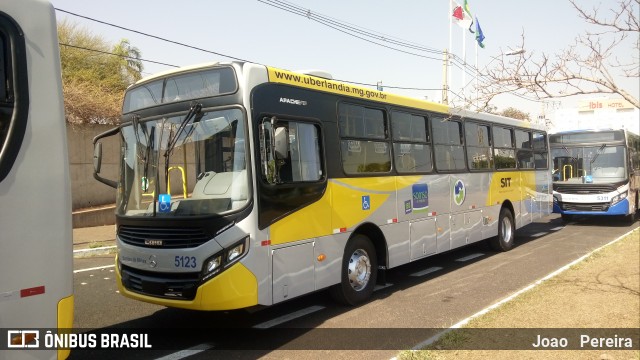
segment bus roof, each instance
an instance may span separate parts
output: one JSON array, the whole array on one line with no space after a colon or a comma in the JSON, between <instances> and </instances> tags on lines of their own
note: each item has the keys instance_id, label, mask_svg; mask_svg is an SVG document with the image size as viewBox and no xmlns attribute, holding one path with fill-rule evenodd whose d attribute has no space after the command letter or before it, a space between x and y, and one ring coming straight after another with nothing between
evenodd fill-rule
<instances>
[{"instance_id":1,"label":"bus roof","mask_svg":"<svg viewBox=\"0 0 640 360\"><path fill-rule=\"evenodd\" d=\"M449 116L464 118L470 118L509 126L529 128L539 130L545 130L543 126L526 121L505 117L498 115L467 110L443 104L363 87L342 81L316 76L314 72L302 71L292 71L266 66L269 82L286 84L356 98L365 99L387 104L427 110ZM242 68L245 62L233 61L231 62L211 62L192 65L163 71L146 77L132 84L129 88L157 79L174 74L223 65L235 65Z\"/></svg>"}]
</instances>

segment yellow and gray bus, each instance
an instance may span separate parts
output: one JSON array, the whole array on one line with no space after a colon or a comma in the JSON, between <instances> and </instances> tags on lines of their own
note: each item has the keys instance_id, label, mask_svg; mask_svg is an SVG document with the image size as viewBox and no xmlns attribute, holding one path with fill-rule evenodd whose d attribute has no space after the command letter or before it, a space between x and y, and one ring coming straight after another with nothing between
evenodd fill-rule
<instances>
[{"instance_id":1,"label":"yellow and gray bus","mask_svg":"<svg viewBox=\"0 0 640 360\"><path fill-rule=\"evenodd\" d=\"M44 359L67 358L69 350L32 350L44 347L44 330L71 329L73 320L73 302L71 198L58 43L54 9L48 2L35 0L8 1L0 0L0 198L2 202L0 209L0 326L2 337L0 341L0 359Z\"/></svg>"},{"instance_id":2,"label":"yellow and gray bus","mask_svg":"<svg viewBox=\"0 0 640 360\"><path fill-rule=\"evenodd\" d=\"M547 136L544 129L523 121L454 109L447 106L360 87L331 79L327 72L293 72L246 62L208 64L169 71L142 80L128 88L124 100L121 126L94 138L96 179L117 188L117 276L120 293L131 298L167 306L203 310L221 310L270 305L326 288L343 303L358 304L370 297L380 272L417 260L486 239L498 250L507 251L513 246L515 230L552 211ZM100 175L102 138L119 134L121 145L119 179L107 179Z\"/></svg>"}]
</instances>

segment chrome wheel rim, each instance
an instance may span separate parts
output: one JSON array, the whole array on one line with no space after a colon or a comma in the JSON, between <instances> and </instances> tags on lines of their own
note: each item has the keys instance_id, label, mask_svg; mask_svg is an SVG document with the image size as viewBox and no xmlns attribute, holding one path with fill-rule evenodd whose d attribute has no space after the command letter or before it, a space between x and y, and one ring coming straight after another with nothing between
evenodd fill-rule
<instances>
[{"instance_id":1,"label":"chrome wheel rim","mask_svg":"<svg viewBox=\"0 0 640 360\"><path fill-rule=\"evenodd\" d=\"M504 242L507 243L511 242L513 236L512 225L510 220L508 217L504 217L502 223L502 237Z\"/></svg>"},{"instance_id":2,"label":"chrome wheel rim","mask_svg":"<svg viewBox=\"0 0 640 360\"><path fill-rule=\"evenodd\" d=\"M351 255L349 260L348 267L348 276L349 282L351 286L355 291L359 291L365 288L369 281L371 274L371 263L367 253L363 249L358 249Z\"/></svg>"}]
</instances>

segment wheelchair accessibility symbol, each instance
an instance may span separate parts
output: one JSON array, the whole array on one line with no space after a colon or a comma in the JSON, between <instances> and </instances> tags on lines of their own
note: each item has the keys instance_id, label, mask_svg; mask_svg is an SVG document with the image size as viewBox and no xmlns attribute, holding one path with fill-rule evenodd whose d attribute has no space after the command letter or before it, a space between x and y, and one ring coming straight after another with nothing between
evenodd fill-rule
<instances>
[{"instance_id":1,"label":"wheelchair accessibility symbol","mask_svg":"<svg viewBox=\"0 0 640 360\"><path fill-rule=\"evenodd\" d=\"M370 210L371 206L370 201L370 197L369 195L366 195L362 196L362 210Z\"/></svg>"},{"instance_id":2,"label":"wheelchair accessibility symbol","mask_svg":"<svg viewBox=\"0 0 640 360\"><path fill-rule=\"evenodd\" d=\"M158 208L159 212L163 213L167 213L171 211L171 195L169 194L159 194L158 201Z\"/></svg>"}]
</instances>

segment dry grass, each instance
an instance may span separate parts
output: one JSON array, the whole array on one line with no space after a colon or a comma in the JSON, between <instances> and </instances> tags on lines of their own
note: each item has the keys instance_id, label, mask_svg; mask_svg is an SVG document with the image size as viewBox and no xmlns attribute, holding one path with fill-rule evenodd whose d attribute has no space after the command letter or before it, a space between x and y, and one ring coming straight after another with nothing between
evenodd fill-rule
<instances>
[{"instance_id":1,"label":"dry grass","mask_svg":"<svg viewBox=\"0 0 640 360\"><path fill-rule=\"evenodd\" d=\"M485 329L491 328L504 329L543 328L594 329L602 328L625 329L640 329L640 230L636 229L631 235L591 256L584 261L497 309L470 322L467 327ZM448 334L426 350L413 352L409 351L402 352L399 357L401 360L416 359L574 359L640 359L640 351L635 350L517 350L433 350L443 349L478 348L489 339L471 336L463 329ZM531 331L515 331L511 335L511 341L524 340L517 337L527 337L527 341L531 340Z\"/></svg>"}]
</instances>

